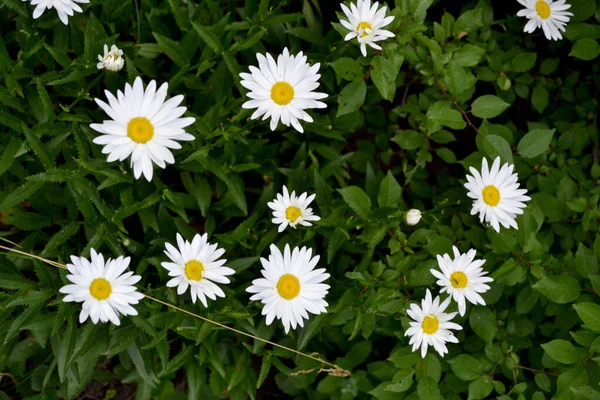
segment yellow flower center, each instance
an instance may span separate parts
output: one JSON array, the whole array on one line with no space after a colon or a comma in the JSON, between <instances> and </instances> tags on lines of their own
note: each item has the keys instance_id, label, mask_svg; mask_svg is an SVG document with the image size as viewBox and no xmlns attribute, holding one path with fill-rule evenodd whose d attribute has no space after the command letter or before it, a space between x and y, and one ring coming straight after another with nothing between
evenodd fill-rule
<instances>
[{"instance_id":1,"label":"yellow flower center","mask_svg":"<svg viewBox=\"0 0 600 400\"><path fill-rule=\"evenodd\" d=\"M95 299L100 300L105 300L110 296L112 292L112 288L110 283L106 279L102 278L97 278L92 281L90 288L90 293Z\"/></svg>"},{"instance_id":2,"label":"yellow flower center","mask_svg":"<svg viewBox=\"0 0 600 400\"><path fill-rule=\"evenodd\" d=\"M536 4L536 10L538 14L541 18L546 19L550 17L551 11L550 7L546 1L544 0L538 0Z\"/></svg>"},{"instance_id":3,"label":"yellow flower center","mask_svg":"<svg viewBox=\"0 0 600 400\"><path fill-rule=\"evenodd\" d=\"M450 281L451 283L454 288L464 288L468 285L468 280L467 275L460 271L457 271L451 274Z\"/></svg>"},{"instance_id":4,"label":"yellow flower center","mask_svg":"<svg viewBox=\"0 0 600 400\"><path fill-rule=\"evenodd\" d=\"M422 324L422 328L425 334L433 334L437 331L439 326L439 322L437 318L433 315L427 315L423 320Z\"/></svg>"},{"instance_id":5,"label":"yellow flower center","mask_svg":"<svg viewBox=\"0 0 600 400\"><path fill-rule=\"evenodd\" d=\"M200 281L203 277L204 267L202 263L196 260L191 260L185 264L184 270L186 277L190 280L196 281Z\"/></svg>"},{"instance_id":6,"label":"yellow flower center","mask_svg":"<svg viewBox=\"0 0 600 400\"><path fill-rule=\"evenodd\" d=\"M295 222L302 214L300 209L294 206L289 206L286 210L286 218L292 222Z\"/></svg>"},{"instance_id":7,"label":"yellow flower center","mask_svg":"<svg viewBox=\"0 0 600 400\"><path fill-rule=\"evenodd\" d=\"M299 294L300 290L300 283L297 277L291 274L283 274L279 279L277 286L277 291L281 297L287 300L291 300Z\"/></svg>"},{"instance_id":8,"label":"yellow flower center","mask_svg":"<svg viewBox=\"0 0 600 400\"><path fill-rule=\"evenodd\" d=\"M154 128L150 120L144 117L135 117L129 121L127 128L127 136L137 143L143 144L147 142L153 138L154 134Z\"/></svg>"},{"instance_id":9,"label":"yellow flower center","mask_svg":"<svg viewBox=\"0 0 600 400\"><path fill-rule=\"evenodd\" d=\"M482 192L483 200L487 205L492 206L497 206L500 201L500 193L498 189L494 186L493 185L489 185L484 188Z\"/></svg>"},{"instance_id":10,"label":"yellow flower center","mask_svg":"<svg viewBox=\"0 0 600 400\"><path fill-rule=\"evenodd\" d=\"M293 87L289 83L281 81L276 83L272 86L271 93L271 97L274 102L279 105L286 105L292 101L295 93Z\"/></svg>"},{"instance_id":11,"label":"yellow flower center","mask_svg":"<svg viewBox=\"0 0 600 400\"><path fill-rule=\"evenodd\" d=\"M372 30L372 26L369 22L363 21L358 24L356 29L360 33L362 28L362 34L359 36L362 38L368 35Z\"/></svg>"}]
</instances>

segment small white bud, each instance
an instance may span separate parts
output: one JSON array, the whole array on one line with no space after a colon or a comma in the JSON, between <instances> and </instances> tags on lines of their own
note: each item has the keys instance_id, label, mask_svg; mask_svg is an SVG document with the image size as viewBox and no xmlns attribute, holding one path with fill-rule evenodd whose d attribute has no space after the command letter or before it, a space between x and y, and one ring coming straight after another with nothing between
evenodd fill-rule
<instances>
[{"instance_id":1,"label":"small white bud","mask_svg":"<svg viewBox=\"0 0 600 400\"><path fill-rule=\"evenodd\" d=\"M405 218L405 222L409 225L413 226L419 223L419 222L421 218L421 212L417 209L411 209L406 213Z\"/></svg>"},{"instance_id":2,"label":"small white bud","mask_svg":"<svg viewBox=\"0 0 600 400\"><path fill-rule=\"evenodd\" d=\"M124 64L123 51L118 48L114 44L108 52L108 47L105 43L104 48L104 56L98 55L98 59L99 61L97 65L97 69L104 69L115 72L119 71L123 68Z\"/></svg>"}]
</instances>

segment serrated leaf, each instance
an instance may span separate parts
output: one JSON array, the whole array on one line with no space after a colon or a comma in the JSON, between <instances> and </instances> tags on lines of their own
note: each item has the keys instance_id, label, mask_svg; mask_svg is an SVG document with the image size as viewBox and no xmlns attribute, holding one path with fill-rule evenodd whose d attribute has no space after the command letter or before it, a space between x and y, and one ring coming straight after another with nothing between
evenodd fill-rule
<instances>
[{"instance_id":1,"label":"serrated leaf","mask_svg":"<svg viewBox=\"0 0 600 400\"><path fill-rule=\"evenodd\" d=\"M41 254L43 256L45 256L59 246L63 244L70 238L76 234L79 230L79 223L75 221L76 222L72 222L64 227L58 232L49 240Z\"/></svg>"},{"instance_id":2,"label":"serrated leaf","mask_svg":"<svg viewBox=\"0 0 600 400\"><path fill-rule=\"evenodd\" d=\"M358 214L363 220L368 220L371 213L371 203L370 199L366 193L360 188L356 186L351 186L341 189L337 189L348 206Z\"/></svg>"},{"instance_id":3,"label":"serrated leaf","mask_svg":"<svg viewBox=\"0 0 600 400\"><path fill-rule=\"evenodd\" d=\"M34 291L34 292L18 296L13 300L8 303L5 307L9 308L21 305L32 305L44 303L47 299L51 298L54 294L51 290L43 290L41 291Z\"/></svg>"},{"instance_id":4,"label":"serrated leaf","mask_svg":"<svg viewBox=\"0 0 600 400\"><path fill-rule=\"evenodd\" d=\"M4 199L0 205L0 210L8 211L9 209L27 199L41 188L45 184L37 182L26 182L25 184L10 192Z\"/></svg>"},{"instance_id":5,"label":"serrated leaf","mask_svg":"<svg viewBox=\"0 0 600 400\"><path fill-rule=\"evenodd\" d=\"M222 53L222 49L220 41L213 31L208 27L204 27L197 22L192 21L192 25L202 40L204 40L206 43L215 53L220 54Z\"/></svg>"},{"instance_id":6,"label":"serrated leaf","mask_svg":"<svg viewBox=\"0 0 600 400\"><path fill-rule=\"evenodd\" d=\"M20 289L35 289L38 285L34 282L29 280L19 275L9 274L0 273L0 288L5 289L15 290Z\"/></svg>"},{"instance_id":7,"label":"serrated leaf","mask_svg":"<svg viewBox=\"0 0 600 400\"><path fill-rule=\"evenodd\" d=\"M27 140L30 145L46 169L47 170L54 168L55 164L47 148L41 141L34 132L29 129L25 124L22 124L22 130L25 134Z\"/></svg>"},{"instance_id":8,"label":"serrated leaf","mask_svg":"<svg viewBox=\"0 0 600 400\"><path fill-rule=\"evenodd\" d=\"M185 67L189 66L190 62L189 58L181 46L176 42L157 33L153 32L153 35L156 40L158 44L167 56L176 64L181 67Z\"/></svg>"}]
</instances>

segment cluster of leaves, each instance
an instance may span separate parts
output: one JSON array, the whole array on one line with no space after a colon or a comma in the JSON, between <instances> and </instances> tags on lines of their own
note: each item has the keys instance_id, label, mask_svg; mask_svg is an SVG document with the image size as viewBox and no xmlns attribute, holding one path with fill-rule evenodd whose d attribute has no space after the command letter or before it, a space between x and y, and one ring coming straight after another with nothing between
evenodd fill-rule
<instances>
[{"instance_id":1,"label":"cluster of leaves","mask_svg":"<svg viewBox=\"0 0 600 400\"><path fill-rule=\"evenodd\" d=\"M384 50L364 59L355 42L344 42L338 2L257 0L227 1L97 0L63 26L52 9L34 22L28 2L2 0L0 50L0 235L26 251L65 263L70 255L89 256L90 247L112 256L129 255L146 293L249 333L310 353L315 352L353 373L350 377L326 376L315 361L243 337L145 300L138 306L139 316L123 319L121 326L77 324L79 305L62 303L58 290L66 281L63 272L24 257L4 254L0 261L0 397L71 398L81 394L108 398L125 395L129 384L136 384L135 398L251 398L282 395L303 398L468 399L599 399L600 327L599 149L598 112L600 13L594 0L569 0L574 14L563 41L547 42L540 30L532 35L521 33L526 20L516 17L518 3L475 1L396 0L390 7L396 37L383 43ZM134 180L128 164L106 163L89 124L107 118L92 101L106 89L114 93L137 76L168 83L171 94L184 94L189 112L198 119L189 130L197 138L175 153L177 164L156 172L152 182ZM408 346L406 306L434 286L435 255L449 252L453 243L463 251L476 247L495 282L485 297L488 307L474 307L458 322L465 327L444 359L431 351L424 360ZM311 319L306 326L285 336L279 324L267 326L244 290L260 269L259 259L271 243L311 246L331 274L330 313ZM304 135L285 128L271 133L266 123L250 120L238 74L256 63L256 52L278 54L286 45L294 52L305 50L311 63L321 62L321 91L330 93L327 109L316 112ZM179 232L190 238L195 232L206 232L227 251L228 265L237 270L224 298L210 303L207 310L166 288L163 248ZM533 200L518 221L519 230L492 231L472 215L463 186L465 170L495 156L513 164ZM266 204L284 184L299 191L317 192L319 224L278 235ZM94 63L104 44L117 42L127 60L121 73L98 72ZM415 230L402 224L403 211L411 207L428 211Z\"/></svg>"}]
</instances>

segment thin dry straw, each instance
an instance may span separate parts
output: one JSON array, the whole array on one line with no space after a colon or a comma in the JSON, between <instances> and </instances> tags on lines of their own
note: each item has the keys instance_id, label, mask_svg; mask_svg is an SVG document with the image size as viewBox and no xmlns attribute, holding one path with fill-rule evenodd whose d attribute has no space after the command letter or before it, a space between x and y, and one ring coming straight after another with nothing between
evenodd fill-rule
<instances>
[{"instance_id":1,"label":"thin dry straw","mask_svg":"<svg viewBox=\"0 0 600 400\"><path fill-rule=\"evenodd\" d=\"M320 363L324 366L329 366L332 368L320 368L318 372L326 372L332 376L343 377L351 376L351 372L325 360L276 343L239 330L186 310L164 301L155 298L145 294L145 297L151 300L204 321L234 332L288 351L304 357L309 358ZM0 249L2 249L36 259L43 262L62 269L67 269L65 265L57 262L53 261L22 251L0 245ZM301 373L311 373L316 369L311 369L304 371L298 371L294 373L295 375Z\"/></svg>"}]
</instances>

